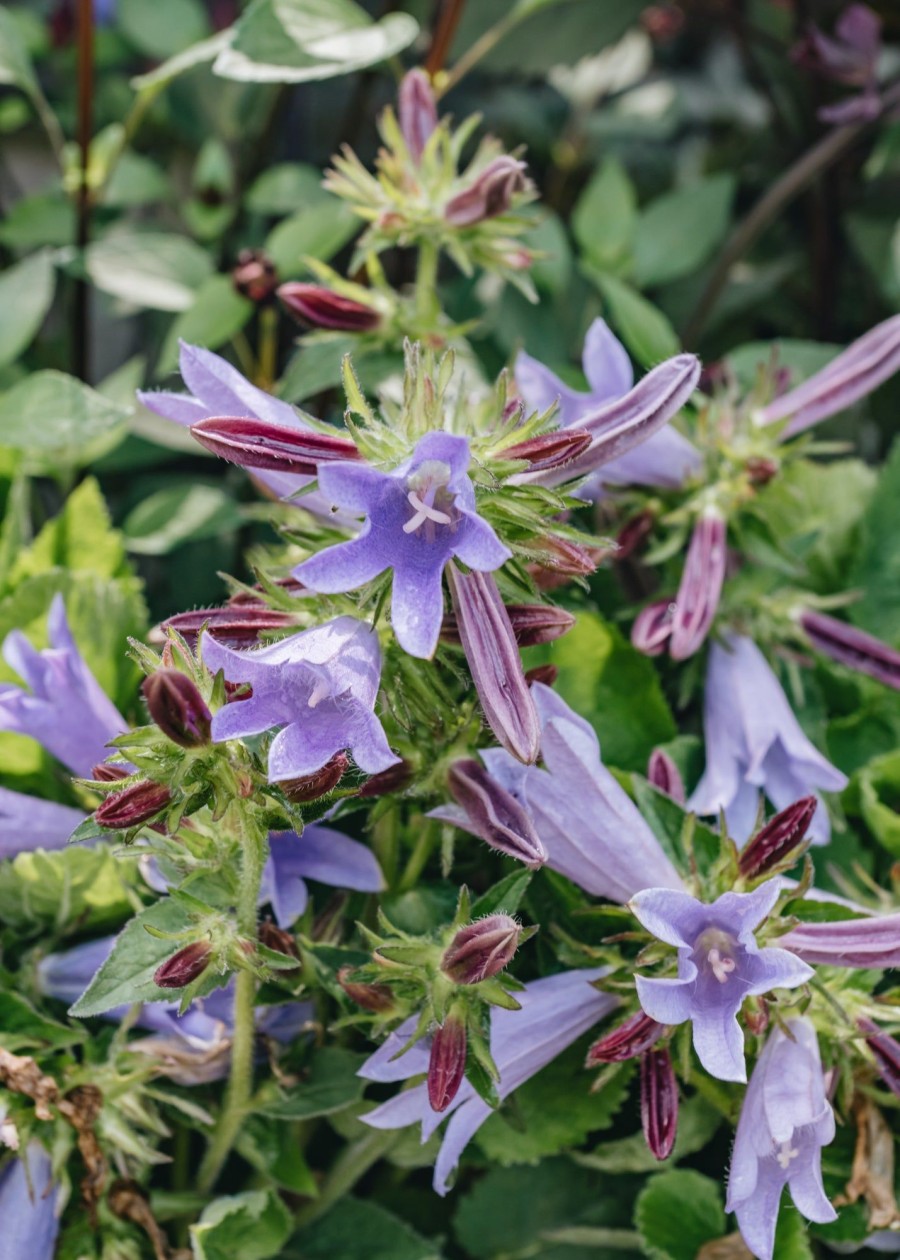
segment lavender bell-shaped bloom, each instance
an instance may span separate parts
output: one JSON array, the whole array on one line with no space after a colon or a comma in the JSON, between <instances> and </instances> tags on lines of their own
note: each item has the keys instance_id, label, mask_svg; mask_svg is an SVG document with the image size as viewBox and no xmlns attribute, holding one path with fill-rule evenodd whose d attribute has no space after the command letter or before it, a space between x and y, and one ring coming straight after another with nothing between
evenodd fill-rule
<instances>
[{"instance_id":1,"label":"lavender bell-shaped bloom","mask_svg":"<svg viewBox=\"0 0 900 1260\"><path fill-rule=\"evenodd\" d=\"M550 688L537 682L531 689L541 724L541 756L545 769L523 765L501 749L484 749L479 754L491 778L524 812L546 854L546 863L593 895L624 903L636 892L649 886L677 889L682 887L681 879L631 799L601 762L599 744L593 728ZM459 806L447 805L431 814L477 835L484 834L478 820Z\"/></svg>"},{"instance_id":2,"label":"lavender bell-shaped bloom","mask_svg":"<svg viewBox=\"0 0 900 1260\"><path fill-rule=\"evenodd\" d=\"M20 852L64 847L69 837L84 819L85 812L55 802L43 800L0 787L0 859L13 857Z\"/></svg>"},{"instance_id":3,"label":"lavender bell-shaped bloom","mask_svg":"<svg viewBox=\"0 0 900 1260\"><path fill-rule=\"evenodd\" d=\"M813 1222L828 1223L838 1216L824 1192L821 1169L821 1151L835 1136L835 1118L827 1097L815 1028L804 1018L791 1018L771 1032L750 1079L737 1127L727 1188L726 1210L735 1212L742 1237L758 1260L773 1260L775 1231L782 1192L786 1184L798 1211Z\"/></svg>"},{"instance_id":4,"label":"lavender bell-shaped bloom","mask_svg":"<svg viewBox=\"0 0 900 1260\"><path fill-rule=\"evenodd\" d=\"M33 1140L21 1155L7 1164L0 1175L0 1260L53 1260L59 1228L57 1209L58 1189L52 1180L51 1158L39 1142Z\"/></svg>"},{"instance_id":5,"label":"lavender bell-shaped bloom","mask_svg":"<svg viewBox=\"0 0 900 1260\"><path fill-rule=\"evenodd\" d=\"M294 923L306 909L308 893L304 879L309 878L335 887L376 893L384 888L384 880L376 858L367 847L331 828L319 825L307 825L301 835L290 831L269 833L270 853L263 872L260 901L271 903L278 926L285 928Z\"/></svg>"},{"instance_id":6,"label":"lavender bell-shaped bloom","mask_svg":"<svg viewBox=\"0 0 900 1260\"><path fill-rule=\"evenodd\" d=\"M338 593L356 589L388 569L393 569L391 621L399 644L410 654L424 659L434 655L443 617L442 575L446 565L454 556L479 573L498 569L512 554L499 540L491 526L477 514L474 489L467 472L470 461L469 443L465 437L434 431L421 438L410 458L388 474L360 462L336 462L320 468L319 489L332 503L367 518L357 538L320 551L293 571L296 578L315 592Z\"/></svg>"},{"instance_id":7,"label":"lavender bell-shaped bloom","mask_svg":"<svg viewBox=\"0 0 900 1260\"><path fill-rule=\"evenodd\" d=\"M529 410L544 411L558 401L560 428L577 427L597 410L628 395L634 386L633 369L625 349L603 320L598 318L591 325L585 337L582 364L590 389L584 393L572 389L541 363L524 352L520 352L515 363L515 380ZM678 487L701 467L701 456L687 439L667 425L654 433L638 447L605 464L589 478L587 490L596 490L604 484L633 484Z\"/></svg>"},{"instance_id":8,"label":"lavender bell-shaped bloom","mask_svg":"<svg viewBox=\"0 0 900 1260\"><path fill-rule=\"evenodd\" d=\"M490 1049L501 1076L496 1090L504 1100L618 1005L618 998L595 989L591 982L605 977L607 969L569 971L532 982L516 995L520 1010L491 1009ZM424 1143L447 1116L451 1117L436 1161L433 1184L438 1194L445 1195L461 1154L479 1128L492 1115L492 1108L479 1097L469 1082L464 1080L452 1102L442 1114L432 1110L424 1083L401 1093L361 1118L374 1128L389 1130L421 1122ZM398 1082L427 1072L430 1052L427 1040L418 1043L397 1059L413 1032L418 1018L413 1017L400 1026L366 1062L358 1075L376 1082Z\"/></svg>"},{"instance_id":9,"label":"lavender bell-shaped bloom","mask_svg":"<svg viewBox=\"0 0 900 1260\"><path fill-rule=\"evenodd\" d=\"M226 704L213 716L212 733L214 743L259 734L278 726L282 728L269 747L269 781L291 780L316 773L338 752L349 748L359 768L372 775L384 770L399 760L391 751L374 709L380 679L381 655L377 636L369 625L347 615L286 638L261 649L241 652L226 647L206 633L202 640L203 663L212 671L222 670L227 681L252 685L252 696L237 703Z\"/></svg>"},{"instance_id":10,"label":"lavender bell-shaped bloom","mask_svg":"<svg viewBox=\"0 0 900 1260\"><path fill-rule=\"evenodd\" d=\"M721 1080L746 1081L743 1035L736 1016L747 996L762 995L773 989L799 987L813 975L813 969L787 950L775 947L758 948L753 933L773 909L781 890L780 880L772 879L750 893L727 892L708 905L679 890L648 888L632 897L629 905L636 918L653 936L678 949L678 978L672 979L636 976L637 995L645 1013L660 1024L676 1025L691 1019L694 1049L707 1072Z\"/></svg>"},{"instance_id":11,"label":"lavender bell-shaped bloom","mask_svg":"<svg viewBox=\"0 0 900 1260\"><path fill-rule=\"evenodd\" d=\"M39 652L18 629L9 633L3 643L3 659L22 677L25 687L9 684L0 684L0 729L32 737L76 775L89 777L93 766L108 756L107 743L126 729L127 724L92 674L78 650L67 621L63 596L59 594L53 598L48 617L49 647Z\"/></svg>"},{"instance_id":12,"label":"lavender bell-shaped bloom","mask_svg":"<svg viewBox=\"0 0 900 1260\"><path fill-rule=\"evenodd\" d=\"M779 811L815 790L842 791L848 778L826 760L803 733L779 683L758 647L748 638L729 633L722 644L711 644L704 697L704 732L707 761L705 773L688 801L689 808L700 815L716 815L724 809L731 835L740 845L749 838L757 817L760 788ZM826 844L830 834L827 812L820 806L809 828L813 844Z\"/></svg>"}]
</instances>

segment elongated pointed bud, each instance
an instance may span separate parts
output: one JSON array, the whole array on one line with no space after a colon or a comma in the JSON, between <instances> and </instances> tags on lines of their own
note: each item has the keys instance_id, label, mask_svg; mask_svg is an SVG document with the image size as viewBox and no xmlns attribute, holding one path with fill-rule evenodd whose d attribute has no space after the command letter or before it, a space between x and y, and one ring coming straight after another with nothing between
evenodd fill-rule
<instances>
[{"instance_id":1,"label":"elongated pointed bud","mask_svg":"<svg viewBox=\"0 0 900 1260\"><path fill-rule=\"evenodd\" d=\"M575 624L576 618L566 610L550 605L507 605L506 609L517 644L521 647L538 645L552 641L567 633ZM441 631L441 641L460 644L461 640L455 614L449 613L444 616Z\"/></svg>"},{"instance_id":2,"label":"elongated pointed bud","mask_svg":"<svg viewBox=\"0 0 900 1260\"><path fill-rule=\"evenodd\" d=\"M880 1030L874 1022L866 1018L859 1018L856 1024L865 1037L866 1044L871 1052L880 1078L884 1083L896 1096L900 1097L900 1044L894 1038Z\"/></svg>"},{"instance_id":3,"label":"elongated pointed bud","mask_svg":"<svg viewBox=\"0 0 900 1260\"><path fill-rule=\"evenodd\" d=\"M123 830L138 826L155 818L168 806L171 800L171 794L168 788L161 784L150 780L144 780L109 795L96 810L94 816L96 822L105 828Z\"/></svg>"},{"instance_id":4,"label":"elongated pointed bud","mask_svg":"<svg viewBox=\"0 0 900 1260\"><path fill-rule=\"evenodd\" d=\"M430 1105L435 1112L443 1112L452 1103L464 1078L467 1054L467 1036L465 1023L457 1016L451 1014L435 1031L432 1040L427 1077L427 1091Z\"/></svg>"},{"instance_id":5,"label":"elongated pointed bud","mask_svg":"<svg viewBox=\"0 0 900 1260\"><path fill-rule=\"evenodd\" d=\"M530 817L514 797L494 780L480 762L473 760L456 761L448 773L448 787L455 800L465 812L468 824L472 831L491 847L520 861L530 868L537 868L546 860L547 854Z\"/></svg>"},{"instance_id":6,"label":"elongated pointed bud","mask_svg":"<svg viewBox=\"0 0 900 1260\"><path fill-rule=\"evenodd\" d=\"M652 533L655 521L655 516L649 509L638 513L627 521L616 536L617 549L613 558L617 562L624 561L643 549L644 544Z\"/></svg>"},{"instance_id":7,"label":"elongated pointed bud","mask_svg":"<svg viewBox=\"0 0 900 1260\"><path fill-rule=\"evenodd\" d=\"M263 250L245 249L238 254L236 264L232 271L232 282L236 291L241 295L257 305L267 302L274 294L279 282L278 273L274 262Z\"/></svg>"},{"instance_id":8,"label":"elongated pointed bud","mask_svg":"<svg viewBox=\"0 0 900 1260\"><path fill-rule=\"evenodd\" d=\"M670 1155L676 1138L678 1117L678 1087L669 1051L664 1048L659 1050L648 1050L642 1057L640 1070L642 1127L647 1146L657 1160L664 1160Z\"/></svg>"},{"instance_id":9,"label":"elongated pointed bud","mask_svg":"<svg viewBox=\"0 0 900 1260\"><path fill-rule=\"evenodd\" d=\"M383 984L354 981L352 977L355 969L346 965L337 971L337 980L346 994L360 1007L373 1013L385 1013L394 1009L395 1001L391 988Z\"/></svg>"},{"instance_id":10,"label":"elongated pointed bud","mask_svg":"<svg viewBox=\"0 0 900 1260\"><path fill-rule=\"evenodd\" d=\"M738 864L740 872L745 878L754 879L769 872L792 853L799 857L812 820L818 806L816 796L807 796L795 802L777 814L749 841L740 855Z\"/></svg>"},{"instance_id":11,"label":"elongated pointed bud","mask_svg":"<svg viewBox=\"0 0 900 1260\"><path fill-rule=\"evenodd\" d=\"M804 609L797 617L814 650L847 667L870 676L893 689L900 690L900 653L876 638L844 622L813 609Z\"/></svg>"},{"instance_id":12,"label":"elongated pointed bud","mask_svg":"<svg viewBox=\"0 0 900 1260\"><path fill-rule=\"evenodd\" d=\"M725 575L727 556L726 540L727 532L726 522L717 510L708 510L699 519L694 527L676 600L668 649L673 659L684 660L695 654L706 638L718 608Z\"/></svg>"},{"instance_id":13,"label":"elongated pointed bud","mask_svg":"<svg viewBox=\"0 0 900 1260\"><path fill-rule=\"evenodd\" d=\"M540 742L540 722L527 684L509 616L492 574L473 571L464 575L451 563L447 570L453 606L461 641L486 721L502 746L521 762L529 764L537 760Z\"/></svg>"},{"instance_id":14,"label":"elongated pointed bud","mask_svg":"<svg viewBox=\"0 0 900 1260\"><path fill-rule=\"evenodd\" d=\"M290 282L280 286L278 290L279 299L290 314L309 327L351 332L363 332L376 328L382 321L382 314L371 306L339 294L322 286L298 282Z\"/></svg>"},{"instance_id":15,"label":"elongated pointed bud","mask_svg":"<svg viewBox=\"0 0 900 1260\"><path fill-rule=\"evenodd\" d=\"M162 667L145 679L142 688L150 716L163 733L175 743L184 748L202 747L210 742L212 715L195 683L187 675L176 669Z\"/></svg>"},{"instance_id":16,"label":"elongated pointed bud","mask_svg":"<svg viewBox=\"0 0 900 1260\"><path fill-rule=\"evenodd\" d=\"M508 212L511 208L516 195L524 191L528 185L525 163L506 154L493 158L467 187L450 199L444 207L444 217L446 222L455 227L467 227Z\"/></svg>"},{"instance_id":17,"label":"elongated pointed bud","mask_svg":"<svg viewBox=\"0 0 900 1260\"><path fill-rule=\"evenodd\" d=\"M495 914L459 928L445 952L440 962L441 970L457 984L476 984L505 970L516 953L521 929L514 919L504 914Z\"/></svg>"},{"instance_id":18,"label":"elongated pointed bud","mask_svg":"<svg viewBox=\"0 0 900 1260\"><path fill-rule=\"evenodd\" d=\"M212 417L198 421L190 430L195 439L214 454L242 467L314 476L320 463L359 459L359 451L353 442L337 434L328 435L261 420L254 417Z\"/></svg>"},{"instance_id":19,"label":"elongated pointed bud","mask_svg":"<svg viewBox=\"0 0 900 1260\"><path fill-rule=\"evenodd\" d=\"M349 760L345 753L339 751L320 770L311 775L295 779L279 781L277 785L288 799L293 803L304 803L320 799L335 788L349 768Z\"/></svg>"},{"instance_id":20,"label":"elongated pointed bud","mask_svg":"<svg viewBox=\"0 0 900 1260\"><path fill-rule=\"evenodd\" d=\"M603 1035L592 1044L587 1053L585 1064L588 1068L607 1063L622 1062L632 1059L648 1050L658 1041L665 1031L665 1026L651 1019L643 1011L639 1011L619 1025Z\"/></svg>"},{"instance_id":21,"label":"elongated pointed bud","mask_svg":"<svg viewBox=\"0 0 900 1260\"><path fill-rule=\"evenodd\" d=\"M357 791L356 795L361 798L374 798L394 792L400 791L407 786L413 775L413 766L408 760L402 759L387 769L372 776L365 781Z\"/></svg>"},{"instance_id":22,"label":"elongated pointed bud","mask_svg":"<svg viewBox=\"0 0 900 1260\"><path fill-rule=\"evenodd\" d=\"M242 648L253 646L264 633L296 627L295 618L290 614L255 605L206 608L187 611L173 615L160 624L159 631L164 634L170 628L182 635L192 649L196 647L201 630L205 627L213 638L229 647Z\"/></svg>"},{"instance_id":23,"label":"elongated pointed bud","mask_svg":"<svg viewBox=\"0 0 900 1260\"><path fill-rule=\"evenodd\" d=\"M259 942L268 949L295 958L300 962L300 952L295 938L291 933L276 924L268 918L259 924L258 931ZM294 975L294 969L281 971L281 975Z\"/></svg>"},{"instance_id":24,"label":"elongated pointed bud","mask_svg":"<svg viewBox=\"0 0 900 1260\"><path fill-rule=\"evenodd\" d=\"M631 634L632 645L639 651L648 656L657 656L663 653L671 635L675 605L669 600L660 600L647 606L639 612L633 624Z\"/></svg>"},{"instance_id":25,"label":"elongated pointed bud","mask_svg":"<svg viewBox=\"0 0 900 1260\"><path fill-rule=\"evenodd\" d=\"M525 677L530 687L535 683L540 683L549 687L554 686L559 676L559 670L557 666L553 664L547 664L534 667L526 671Z\"/></svg>"},{"instance_id":26,"label":"elongated pointed bud","mask_svg":"<svg viewBox=\"0 0 900 1260\"><path fill-rule=\"evenodd\" d=\"M894 912L831 922L809 922L800 924L778 940L778 946L788 949L809 964L850 968L885 970L900 967L900 913Z\"/></svg>"},{"instance_id":27,"label":"elongated pointed bud","mask_svg":"<svg viewBox=\"0 0 900 1260\"><path fill-rule=\"evenodd\" d=\"M438 114L433 90L429 76L422 70L417 68L408 72L401 81L398 97L398 112L400 129L411 156L418 165L428 140L438 125Z\"/></svg>"},{"instance_id":28,"label":"elongated pointed bud","mask_svg":"<svg viewBox=\"0 0 900 1260\"><path fill-rule=\"evenodd\" d=\"M158 967L154 974L154 982L159 988L177 989L182 988L196 980L207 968L212 951L209 941L196 941L182 948Z\"/></svg>"},{"instance_id":29,"label":"elongated pointed bud","mask_svg":"<svg viewBox=\"0 0 900 1260\"><path fill-rule=\"evenodd\" d=\"M96 782L114 782L129 776L130 771L124 767L108 763L99 763L93 767L91 774L92 779Z\"/></svg>"},{"instance_id":30,"label":"elongated pointed bud","mask_svg":"<svg viewBox=\"0 0 900 1260\"><path fill-rule=\"evenodd\" d=\"M502 449L498 454L500 458L510 460L523 460L529 463L533 472L564 467L590 446L593 437L588 433L574 428L560 430L538 436Z\"/></svg>"},{"instance_id":31,"label":"elongated pointed bud","mask_svg":"<svg viewBox=\"0 0 900 1260\"><path fill-rule=\"evenodd\" d=\"M647 779L656 788L680 804L685 804L686 796L684 784L679 771L671 757L661 749L655 749L649 758L647 772Z\"/></svg>"},{"instance_id":32,"label":"elongated pointed bud","mask_svg":"<svg viewBox=\"0 0 900 1260\"><path fill-rule=\"evenodd\" d=\"M589 547L571 540L553 536L539 538L535 545L541 554L540 560L527 566L539 588L549 590L566 584L569 578L575 576L587 576L595 572L605 552L602 548Z\"/></svg>"}]
</instances>

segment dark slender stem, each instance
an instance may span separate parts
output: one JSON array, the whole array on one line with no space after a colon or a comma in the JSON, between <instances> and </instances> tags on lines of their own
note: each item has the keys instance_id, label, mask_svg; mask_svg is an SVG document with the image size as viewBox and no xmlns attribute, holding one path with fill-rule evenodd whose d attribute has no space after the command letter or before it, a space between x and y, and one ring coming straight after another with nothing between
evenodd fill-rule
<instances>
[{"instance_id":1,"label":"dark slender stem","mask_svg":"<svg viewBox=\"0 0 900 1260\"><path fill-rule=\"evenodd\" d=\"M77 137L80 153L80 179L76 208L76 240L81 271L84 265L84 252L89 242L91 198L88 177L91 139L92 135L94 34L92 0L78 0L78 21L77 36L78 66ZM75 281L74 291L72 341L73 353L73 372L83 381L89 380L89 287L85 275L79 274Z\"/></svg>"},{"instance_id":2,"label":"dark slender stem","mask_svg":"<svg viewBox=\"0 0 900 1260\"><path fill-rule=\"evenodd\" d=\"M465 4L465 0L444 0L440 12L428 54L425 63L425 68L432 77L443 68L450 50Z\"/></svg>"}]
</instances>

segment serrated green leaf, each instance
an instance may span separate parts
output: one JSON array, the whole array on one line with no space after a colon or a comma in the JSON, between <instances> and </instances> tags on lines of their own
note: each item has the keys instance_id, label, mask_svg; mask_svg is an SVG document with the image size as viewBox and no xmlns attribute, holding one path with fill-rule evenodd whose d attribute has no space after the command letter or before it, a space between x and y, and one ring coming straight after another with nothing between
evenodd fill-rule
<instances>
[{"instance_id":1,"label":"serrated green leaf","mask_svg":"<svg viewBox=\"0 0 900 1260\"><path fill-rule=\"evenodd\" d=\"M372 1201L346 1198L326 1215L300 1232L284 1252L284 1260L441 1260L440 1251L433 1243L419 1234L403 1221Z\"/></svg>"},{"instance_id":2,"label":"serrated green leaf","mask_svg":"<svg viewBox=\"0 0 900 1260\"><path fill-rule=\"evenodd\" d=\"M638 220L634 238L635 281L642 287L663 284L692 273L712 254L727 232L736 179L730 174L718 174L691 181L683 187L663 194L643 210Z\"/></svg>"},{"instance_id":3,"label":"serrated green leaf","mask_svg":"<svg viewBox=\"0 0 900 1260\"><path fill-rule=\"evenodd\" d=\"M638 1197L635 1208L635 1224L642 1237L646 1254L653 1260L695 1260L699 1249L709 1242L724 1235L726 1231L721 1186L698 1172L683 1170L672 1170L651 1178Z\"/></svg>"},{"instance_id":4,"label":"serrated green leaf","mask_svg":"<svg viewBox=\"0 0 900 1260\"><path fill-rule=\"evenodd\" d=\"M283 1121L300 1120L334 1113L351 1105L361 1098L365 1083L356 1073L366 1057L340 1047L327 1047L317 1052L313 1057L308 1075L299 1085L275 1099L265 1101L260 1108L261 1114Z\"/></svg>"},{"instance_id":5,"label":"serrated green leaf","mask_svg":"<svg viewBox=\"0 0 900 1260\"><path fill-rule=\"evenodd\" d=\"M135 554L148 555L164 555L189 542L215 537L241 527L243 518L240 508L229 494L213 486L193 482L172 485L149 496L130 513L122 525L126 548Z\"/></svg>"},{"instance_id":6,"label":"serrated green leaf","mask_svg":"<svg viewBox=\"0 0 900 1260\"><path fill-rule=\"evenodd\" d=\"M614 1175L652 1172L675 1165L685 1157L694 1153L706 1145L723 1123L723 1117L704 1099L696 1097L680 1105L675 1146L669 1158L662 1163L649 1151L643 1132L636 1133L629 1137L607 1141L588 1154L576 1154L575 1159L581 1166Z\"/></svg>"},{"instance_id":7,"label":"serrated green leaf","mask_svg":"<svg viewBox=\"0 0 900 1260\"><path fill-rule=\"evenodd\" d=\"M0 397L0 433L3 445L45 456L52 455L71 464L87 463L96 452L95 442L109 439L121 431L129 411L114 404L75 378L53 370L35 372L18 383Z\"/></svg>"},{"instance_id":8,"label":"serrated green leaf","mask_svg":"<svg viewBox=\"0 0 900 1260\"><path fill-rule=\"evenodd\" d=\"M495 913L504 913L514 915L518 910L531 882L532 874L527 871L513 871L478 898L472 906L470 917L474 919Z\"/></svg>"},{"instance_id":9,"label":"serrated green leaf","mask_svg":"<svg viewBox=\"0 0 900 1260\"><path fill-rule=\"evenodd\" d=\"M0 918L6 926L25 936L39 930L71 931L76 925L80 931L107 931L119 923L133 910L138 898L131 890L138 884L137 863L116 860L104 845L92 849L72 848L50 852L37 851L18 854L12 861L0 863Z\"/></svg>"},{"instance_id":10,"label":"serrated green leaf","mask_svg":"<svg viewBox=\"0 0 900 1260\"><path fill-rule=\"evenodd\" d=\"M33 1051L48 1048L56 1049L78 1044L85 1039L84 1030L70 1026L44 1016L28 1003L24 997L12 992L0 992L0 1045L6 1050L16 1053L26 1049Z\"/></svg>"},{"instance_id":11,"label":"serrated green leaf","mask_svg":"<svg viewBox=\"0 0 900 1260\"><path fill-rule=\"evenodd\" d=\"M282 1249L291 1232L292 1218L286 1207L273 1191L251 1191L215 1200L205 1208L198 1223L190 1227L191 1243L195 1260L245 1260L265 1260L283 1254Z\"/></svg>"}]
</instances>

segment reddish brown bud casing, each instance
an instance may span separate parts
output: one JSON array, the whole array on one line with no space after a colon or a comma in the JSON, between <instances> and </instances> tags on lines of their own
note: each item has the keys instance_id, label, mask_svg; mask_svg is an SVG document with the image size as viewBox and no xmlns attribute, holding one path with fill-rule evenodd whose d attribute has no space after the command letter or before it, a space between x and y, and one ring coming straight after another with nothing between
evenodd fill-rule
<instances>
[{"instance_id":1,"label":"reddish brown bud casing","mask_svg":"<svg viewBox=\"0 0 900 1260\"><path fill-rule=\"evenodd\" d=\"M184 748L200 747L210 742L212 716L196 684L186 675L177 669L161 668L145 679L142 688L150 716L163 733L175 743Z\"/></svg>"},{"instance_id":2,"label":"reddish brown bud casing","mask_svg":"<svg viewBox=\"0 0 900 1260\"><path fill-rule=\"evenodd\" d=\"M533 646L553 641L568 632L574 625L576 620L573 614L554 605L507 605L506 609L516 642L519 647ZM456 615L452 612L445 614L441 630L441 641L457 644L461 642Z\"/></svg>"},{"instance_id":3,"label":"reddish brown bud casing","mask_svg":"<svg viewBox=\"0 0 900 1260\"><path fill-rule=\"evenodd\" d=\"M382 984L355 982L351 979L353 968L348 966L338 970L337 979L345 993L358 1005L364 1009L374 1013L386 1013L394 1008L394 1000L390 987Z\"/></svg>"},{"instance_id":4,"label":"reddish brown bud casing","mask_svg":"<svg viewBox=\"0 0 900 1260\"><path fill-rule=\"evenodd\" d=\"M551 687L556 683L559 675L559 670L557 666L552 664L546 664L527 670L525 676L526 680L529 686L538 683Z\"/></svg>"},{"instance_id":5,"label":"reddish brown bud casing","mask_svg":"<svg viewBox=\"0 0 900 1260\"><path fill-rule=\"evenodd\" d=\"M300 952L295 938L291 933L279 927L269 918L259 924L258 937L261 944L271 950L300 960ZM284 971L280 974L289 975L294 974L290 971Z\"/></svg>"},{"instance_id":6,"label":"reddish brown bud casing","mask_svg":"<svg viewBox=\"0 0 900 1260\"><path fill-rule=\"evenodd\" d=\"M96 782L114 782L129 776L130 771L124 767L113 764L105 763L99 763L93 767L91 774L92 779Z\"/></svg>"},{"instance_id":7,"label":"reddish brown bud casing","mask_svg":"<svg viewBox=\"0 0 900 1260\"><path fill-rule=\"evenodd\" d=\"M439 1113L445 1111L455 1097L464 1078L467 1054L467 1037L465 1024L458 1016L450 1015L435 1031L432 1041L427 1077L427 1089L429 1102L433 1110Z\"/></svg>"},{"instance_id":8,"label":"reddish brown bud casing","mask_svg":"<svg viewBox=\"0 0 900 1260\"><path fill-rule=\"evenodd\" d=\"M243 648L254 645L265 632L293 628L296 623L290 614L272 610L262 606L245 606L197 609L176 614L161 623L160 630L164 632L170 628L182 635L190 647L196 647L200 632L205 626L214 639L230 647Z\"/></svg>"},{"instance_id":9,"label":"reddish brown bud casing","mask_svg":"<svg viewBox=\"0 0 900 1260\"><path fill-rule=\"evenodd\" d=\"M499 452L499 457L504 459L528 461L531 471L540 471L564 466L590 446L593 437L588 433L577 429L566 429L540 435L508 447Z\"/></svg>"},{"instance_id":10,"label":"reddish brown bud casing","mask_svg":"<svg viewBox=\"0 0 900 1260\"><path fill-rule=\"evenodd\" d=\"M677 1131L678 1111L678 1087L668 1048L657 1050L649 1050L642 1056L640 1073L641 1095L641 1115L643 1132L648 1148L657 1160L664 1160L669 1156L673 1148Z\"/></svg>"},{"instance_id":11,"label":"reddish brown bud casing","mask_svg":"<svg viewBox=\"0 0 900 1260\"><path fill-rule=\"evenodd\" d=\"M592 1044L588 1051L585 1066L589 1068L605 1063L622 1062L629 1060L643 1053L653 1046L664 1033L666 1027L649 1018L643 1011L639 1011L605 1034Z\"/></svg>"},{"instance_id":12,"label":"reddish brown bud casing","mask_svg":"<svg viewBox=\"0 0 900 1260\"><path fill-rule=\"evenodd\" d=\"M448 775L448 787L455 800L465 812L469 829L490 846L522 862L528 867L536 868L546 860L546 851L535 829L530 817L513 796L496 782L478 760L466 759L453 763Z\"/></svg>"},{"instance_id":13,"label":"reddish brown bud casing","mask_svg":"<svg viewBox=\"0 0 900 1260\"><path fill-rule=\"evenodd\" d=\"M188 985L198 978L207 968L211 953L211 944L207 941L195 941L181 949L159 966L154 974L154 982L160 988L179 989Z\"/></svg>"},{"instance_id":14,"label":"reddish brown bud casing","mask_svg":"<svg viewBox=\"0 0 900 1260\"><path fill-rule=\"evenodd\" d=\"M684 784L677 767L671 757L660 749L655 749L649 758L647 772L647 779L652 785L678 803L684 806L686 799L686 794Z\"/></svg>"},{"instance_id":15,"label":"reddish brown bud casing","mask_svg":"<svg viewBox=\"0 0 900 1260\"><path fill-rule=\"evenodd\" d=\"M398 791L406 787L412 777L413 768L410 762L402 758L398 763L381 772L371 776L358 790L357 796L361 798L374 798Z\"/></svg>"},{"instance_id":16,"label":"reddish brown bud casing","mask_svg":"<svg viewBox=\"0 0 900 1260\"><path fill-rule=\"evenodd\" d=\"M818 805L816 796L809 796L800 799L777 814L748 842L739 858L739 869L742 876L749 879L755 879L768 872L787 856L800 848L803 843Z\"/></svg>"},{"instance_id":17,"label":"reddish brown bud casing","mask_svg":"<svg viewBox=\"0 0 900 1260\"><path fill-rule=\"evenodd\" d=\"M382 316L370 306L338 294L322 286L298 282L291 282L282 285L278 290L278 297L290 314L310 327L349 332L364 332L379 326Z\"/></svg>"},{"instance_id":18,"label":"reddish brown bud casing","mask_svg":"<svg viewBox=\"0 0 900 1260\"><path fill-rule=\"evenodd\" d=\"M359 452L351 440L336 434L324 434L273 423L252 417L208 417L191 426L191 433L198 442L215 455L246 468L288 472L293 474L315 476L319 463L359 459Z\"/></svg>"},{"instance_id":19,"label":"reddish brown bud casing","mask_svg":"<svg viewBox=\"0 0 900 1260\"><path fill-rule=\"evenodd\" d=\"M349 760L345 753L339 751L318 771L311 775L296 779L279 781L277 785L291 803L302 803L314 801L332 791L338 784L349 767Z\"/></svg>"},{"instance_id":20,"label":"reddish brown bud casing","mask_svg":"<svg viewBox=\"0 0 900 1260\"><path fill-rule=\"evenodd\" d=\"M232 281L237 292L255 304L261 304L271 299L278 285L278 273L273 261L263 250L245 249L238 254L236 264L232 271Z\"/></svg>"},{"instance_id":21,"label":"reddish brown bud casing","mask_svg":"<svg viewBox=\"0 0 900 1260\"><path fill-rule=\"evenodd\" d=\"M492 159L467 187L450 199L444 209L444 219L454 227L467 227L509 211L514 197L527 187L526 168L524 162L504 154Z\"/></svg>"},{"instance_id":22,"label":"reddish brown bud casing","mask_svg":"<svg viewBox=\"0 0 900 1260\"><path fill-rule=\"evenodd\" d=\"M515 920L504 914L494 914L460 928L443 955L440 969L457 984L476 984L505 970L514 957L521 931Z\"/></svg>"},{"instance_id":23,"label":"reddish brown bud casing","mask_svg":"<svg viewBox=\"0 0 900 1260\"><path fill-rule=\"evenodd\" d=\"M150 821L165 809L171 801L171 794L168 788L161 784L150 780L143 780L119 791L111 793L95 811L94 818L99 825L111 829L129 829Z\"/></svg>"}]
</instances>

